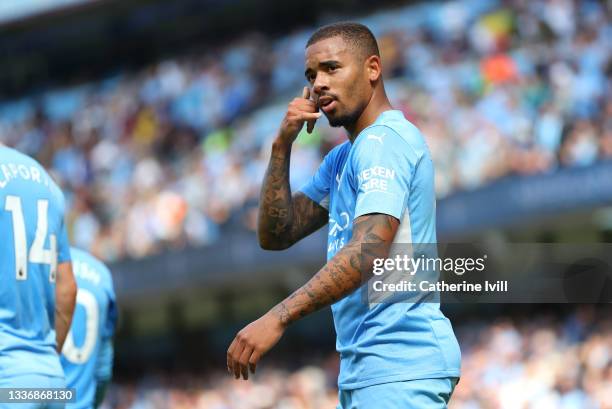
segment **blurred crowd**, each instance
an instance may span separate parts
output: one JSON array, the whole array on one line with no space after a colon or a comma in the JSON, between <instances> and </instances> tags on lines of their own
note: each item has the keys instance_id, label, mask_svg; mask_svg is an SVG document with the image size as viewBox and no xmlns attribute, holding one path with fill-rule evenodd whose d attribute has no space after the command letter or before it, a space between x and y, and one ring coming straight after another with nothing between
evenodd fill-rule
<instances>
[{"instance_id":1,"label":"blurred crowd","mask_svg":"<svg viewBox=\"0 0 612 409\"><path fill-rule=\"evenodd\" d=\"M564 319L542 315L516 321L505 319L492 323L477 321L455 326L462 350L462 376L454 392L449 409L612 409L612 320L609 316L596 318L592 309L584 308ZM319 365L306 367L295 371L259 368L263 372L248 382L231 379L227 373L219 372L205 376L168 374L164 377L149 377L137 383L116 385L108 397L103 409L180 409L184 408L205 409L333 409L337 403L336 383L338 363L335 355Z\"/></svg>"},{"instance_id":2,"label":"blurred crowd","mask_svg":"<svg viewBox=\"0 0 612 409\"><path fill-rule=\"evenodd\" d=\"M520 321L503 320L494 324L474 323L456 328L462 349L462 376L453 397L450 409L517 409L612 409L612 320L609 315L596 320L592 309L584 308L562 321L548 316L524 318Z\"/></svg>"},{"instance_id":3,"label":"blurred crowd","mask_svg":"<svg viewBox=\"0 0 612 409\"><path fill-rule=\"evenodd\" d=\"M314 26L272 40L253 32L223 48L207 48L205 52L164 61L139 72L120 72L97 82L53 90L0 104L0 140L38 158L61 182L69 203L69 233L74 244L108 261L146 256L163 250L215 242L227 227L254 229L259 187L266 167L270 145L290 100L306 84L303 74L304 45ZM418 4L387 10L359 19L373 30L380 44L388 93L394 105L423 130L436 164L436 189L440 199L458 190L473 189L505 176L551 172L560 167L585 166L612 155L611 47L612 27L609 9L599 1L544 0L526 1L467 0L428 4ZM293 152L291 182L295 190L315 171L323 154L346 137L342 129L331 128L323 117L312 134L301 135Z\"/></svg>"}]
</instances>

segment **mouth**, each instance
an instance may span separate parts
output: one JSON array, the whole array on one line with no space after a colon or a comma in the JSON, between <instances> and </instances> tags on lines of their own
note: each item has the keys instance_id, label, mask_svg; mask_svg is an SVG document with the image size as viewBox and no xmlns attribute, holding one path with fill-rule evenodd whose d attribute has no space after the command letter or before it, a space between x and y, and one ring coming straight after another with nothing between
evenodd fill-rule
<instances>
[{"instance_id":1,"label":"mouth","mask_svg":"<svg viewBox=\"0 0 612 409\"><path fill-rule=\"evenodd\" d=\"M319 98L319 105L320 109L324 111L325 113L329 112L334 109L337 103L335 99L331 97L323 97Z\"/></svg>"}]
</instances>

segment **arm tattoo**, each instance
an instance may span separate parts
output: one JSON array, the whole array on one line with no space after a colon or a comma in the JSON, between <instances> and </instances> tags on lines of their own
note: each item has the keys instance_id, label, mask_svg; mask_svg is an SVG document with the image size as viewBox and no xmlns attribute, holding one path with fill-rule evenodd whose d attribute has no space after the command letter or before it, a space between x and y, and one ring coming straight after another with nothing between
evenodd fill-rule
<instances>
[{"instance_id":1,"label":"arm tattoo","mask_svg":"<svg viewBox=\"0 0 612 409\"><path fill-rule=\"evenodd\" d=\"M258 222L258 233L260 245L265 249L276 250L287 248L296 242L323 226L328 221L327 210L323 208L300 192L292 196L289 183L290 151L274 147L262 186Z\"/></svg>"},{"instance_id":2,"label":"arm tattoo","mask_svg":"<svg viewBox=\"0 0 612 409\"><path fill-rule=\"evenodd\" d=\"M386 257L388 253L400 223L396 218L383 214L370 214L362 216L355 220L353 228L353 235L350 241L310 280L273 309L281 319L284 326L300 318L331 304L345 297L360 287L362 283L362 277L367 277L371 272L374 257ZM362 251L364 244L368 251Z\"/></svg>"}]
</instances>

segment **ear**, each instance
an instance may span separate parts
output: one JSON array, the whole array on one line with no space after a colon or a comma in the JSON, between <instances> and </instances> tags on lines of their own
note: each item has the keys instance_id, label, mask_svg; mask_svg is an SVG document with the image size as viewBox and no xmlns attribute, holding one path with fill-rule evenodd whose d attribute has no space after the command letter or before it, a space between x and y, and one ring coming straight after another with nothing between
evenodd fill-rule
<instances>
[{"instance_id":1,"label":"ear","mask_svg":"<svg viewBox=\"0 0 612 409\"><path fill-rule=\"evenodd\" d=\"M381 77L382 73L382 69L381 60L379 56L375 55L372 55L366 59L364 63L367 74L370 81L375 82Z\"/></svg>"}]
</instances>

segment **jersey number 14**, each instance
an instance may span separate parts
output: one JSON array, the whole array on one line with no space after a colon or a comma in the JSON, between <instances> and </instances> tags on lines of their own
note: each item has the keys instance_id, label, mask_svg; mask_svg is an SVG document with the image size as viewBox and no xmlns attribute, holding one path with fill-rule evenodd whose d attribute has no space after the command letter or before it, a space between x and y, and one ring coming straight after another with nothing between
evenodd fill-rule
<instances>
[{"instance_id":1,"label":"jersey number 14","mask_svg":"<svg viewBox=\"0 0 612 409\"><path fill-rule=\"evenodd\" d=\"M49 204L48 200L37 200L37 225L34 240L31 247L28 252L27 245L27 234L21 198L17 196L7 195L4 209L12 214L14 244L15 256L15 272L17 280L27 280L28 272L28 261L31 263L46 264L50 265L50 273L49 280L55 283L57 268L57 237L53 234L49 235L50 249L45 249L44 247L48 232L48 210Z\"/></svg>"}]
</instances>

